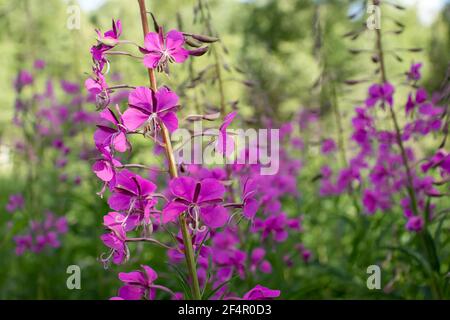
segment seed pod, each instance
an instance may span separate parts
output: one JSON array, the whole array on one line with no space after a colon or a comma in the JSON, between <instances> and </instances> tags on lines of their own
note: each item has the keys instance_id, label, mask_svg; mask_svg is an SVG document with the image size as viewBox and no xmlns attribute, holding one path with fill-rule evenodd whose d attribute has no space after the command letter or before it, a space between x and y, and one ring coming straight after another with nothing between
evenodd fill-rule
<instances>
[{"instance_id":1,"label":"seed pod","mask_svg":"<svg viewBox=\"0 0 450 320\"><path fill-rule=\"evenodd\" d=\"M238 106L239 100L233 100L235 101L231 101L230 104L232 110L237 110L238 108Z\"/></svg>"},{"instance_id":2,"label":"seed pod","mask_svg":"<svg viewBox=\"0 0 450 320\"><path fill-rule=\"evenodd\" d=\"M201 56L205 54L208 50L209 47L202 47L197 49L191 50L189 50L189 54L195 56Z\"/></svg>"},{"instance_id":3,"label":"seed pod","mask_svg":"<svg viewBox=\"0 0 450 320\"><path fill-rule=\"evenodd\" d=\"M348 49L349 52L354 55L358 54L362 52L362 50L358 49Z\"/></svg>"},{"instance_id":4,"label":"seed pod","mask_svg":"<svg viewBox=\"0 0 450 320\"><path fill-rule=\"evenodd\" d=\"M397 20L394 20L394 22L397 26L401 28L405 28L405 25Z\"/></svg>"},{"instance_id":5,"label":"seed pod","mask_svg":"<svg viewBox=\"0 0 450 320\"><path fill-rule=\"evenodd\" d=\"M245 71L244 71L238 67L236 66L234 66L234 70L238 72L238 73L245 74Z\"/></svg>"},{"instance_id":6,"label":"seed pod","mask_svg":"<svg viewBox=\"0 0 450 320\"><path fill-rule=\"evenodd\" d=\"M222 43L222 48L225 54L228 55L229 55L229 51L226 46Z\"/></svg>"},{"instance_id":7,"label":"seed pod","mask_svg":"<svg viewBox=\"0 0 450 320\"><path fill-rule=\"evenodd\" d=\"M203 35L191 34L189 35L194 39L199 41L203 43L213 43L219 41L219 38L210 36Z\"/></svg>"},{"instance_id":8,"label":"seed pod","mask_svg":"<svg viewBox=\"0 0 450 320\"><path fill-rule=\"evenodd\" d=\"M150 51L140 46L138 48L141 53L145 54L149 54L150 52Z\"/></svg>"},{"instance_id":9,"label":"seed pod","mask_svg":"<svg viewBox=\"0 0 450 320\"><path fill-rule=\"evenodd\" d=\"M357 80L346 80L343 82L347 85L355 85L359 83L359 81Z\"/></svg>"},{"instance_id":10,"label":"seed pod","mask_svg":"<svg viewBox=\"0 0 450 320\"><path fill-rule=\"evenodd\" d=\"M403 62L403 59L398 54L394 53L393 54L394 56L398 62Z\"/></svg>"},{"instance_id":11,"label":"seed pod","mask_svg":"<svg viewBox=\"0 0 450 320\"><path fill-rule=\"evenodd\" d=\"M249 80L243 80L242 82L245 86L250 87L254 87L255 83L253 81Z\"/></svg>"},{"instance_id":12,"label":"seed pod","mask_svg":"<svg viewBox=\"0 0 450 320\"><path fill-rule=\"evenodd\" d=\"M189 37L187 37L186 40L186 44L187 44L192 47L197 48L201 47L202 45L202 43L198 41L196 41L196 40Z\"/></svg>"}]
</instances>

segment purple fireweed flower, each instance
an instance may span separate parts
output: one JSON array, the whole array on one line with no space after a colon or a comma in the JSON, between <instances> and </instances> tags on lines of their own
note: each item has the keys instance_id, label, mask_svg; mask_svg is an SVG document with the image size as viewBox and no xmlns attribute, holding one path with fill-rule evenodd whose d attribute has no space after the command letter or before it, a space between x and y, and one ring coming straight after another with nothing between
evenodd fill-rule
<instances>
[{"instance_id":1,"label":"purple fireweed flower","mask_svg":"<svg viewBox=\"0 0 450 320\"><path fill-rule=\"evenodd\" d=\"M300 243L296 245L295 248L300 254L302 259L305 263L307 263L311 260L312 256L312 252L309 250L305 248L304 244Z\"/></svg>"},{"instance_id":2,"label":"purple fireweed flower","mask_svg":"<svg viewBox=\"0 0 450 320\"><path fill-rule=\"evenodd\" d=\"M135 229L135 227L139 224L138 217L139 216L133 215L128 215L128 216L122 213L116 212L109 212L108 214L103 217L103 225L108 229L113 229L119 227L123 227L125 232L131 231Z\"/></svg>"},{"instance_id":3,"label":"purple fireweed flower","mask_svg":"<svg viewBox=\"0 0 450 320\"><path fill-rule=\"evenodd\" d=\"M428 98L428 94L426 90L422 88L420 88L416 91L415 102L418 104L424 103Z\"/></svg>"},{"instance_id":4,"label":"purple fireweed flower","mask_svg":"<svg viewBox=\"0 0 450 320\"><path fill-rule=\"evenodd\" d=\"M124 227L120 224L115 225L111 225L109 228L110 233L104 234L100 237L103 243L109 248L110 248L110 252L108 256L102 255L101 259L104 264L109 263L112 257L113 264L121 264L128 259L129 255L129 251L126 242L126 233Z\"/></svg>"},{"instance_id":5,"label":"purple fireweed flower","mask_svg":"<svg viewBox=\"0 0 450 320\"><path fill-rule=\"evenodd\" d=\"M116 174L116 167L120 167L122 165L119 160L118 160L112 156L109 150L105 148L100 148L102 158L97 160L92 167L92 171L96 174L98 178L104 182L109 183L114 181ZM114 185L114 183L111 184Z\"/></svg>"},{"instance_id":6,"label":"purple fireweed flower","mask_svg":"<svg viewBox=\"0 0 450 320\"><path fill-rule=\"evenodd\" d=\"M108 30L103 35L100 30L96 30L98 38L97 40L100 42L105 44L109 46L113 46L117 44L120 36L121 36L122 32L122 28L121 21L119 20L115 21L113 18L112 23L112 29Z\"/></svg>"},{"instance_id":7,"label":"purple fireweed flower","mask_svg":"<svg viewBox=\"0 0 450 320\"><path fill-rule=\"evenodd\" d=\"M291 139L291 143L294 148L298 150L303 150L304 148L304 143L303 139L302 139L298 137L295 137Z\"/></svg>"},{"instance_id":8,"label":"purple fireweed flower","mask_svg":"<svg viewBox=\"0 0 450 320\"><path fill-rule=\"evenodd\" d=\"M268 300L279 297L281 292L279 291L281 290L274 290L264 287L260 285L256 285L254 288L249 291L243 296L243 300Z\"/></svg>"},{"instance_id":9,"label":"purple fireweed flower","mask_svg":"<svg viewBox=\"0 0 450 320\"><path fill-rule=\"evenodd\" d=\"M405 112L407 115L411 113L414 109L416 105L412 95L413 94L409 94L408 97L408 99L405 105Z\"/></svg>"},{"instance_id":10,"label":"purple fireweed flower","mask_svg":"<svg viewBox=\"0 0 450 320\"><path fill-rule=\"evenodd\" d=\"M416 216L413 216L409 217L407 222L406 225L406 229L413 232L418 232L422 231L424 224L424 220L422 217Z\"/></svg>"},{"instance_id":11,"label":"purple fireweed flower","mask_svg":"<svg viewBox=\"0 0 450 320\"><path fill-rule=\"evenodd\" d=\"M259 201L255 199L255 197L257 190L257 185L256 180L250 178L244 183L242 200L243 206L242 211L243 209L243 215L248 219L253 219L255 215L258 210L260 205Z\"/></svg>"},{"instance_id":12,"label":"purple fireweed flower","mask_svg":"<svg viewBox=\"0 0 450 320\"><path fill-rule=\"evenodd\" d=\"M158 121L161 121L171 133L178 128L178 120L176 114L173 110L178 106L178 96L168 88L164 87L159 88L156 93L146 87L138 87L130 93L128 103L129 101L129 107L122 116L124 124L128 130L133 131L145 124L145 130L154 132L154 134L159 126Z\"/></svg>"},{"instance_id":13,"label":"purple fireweed flower","mask_svg":"<svg viewBox=\"0 0 450 320\"><path fill-rule=\"evenodd\" d=\"M349 168L345 168L341 169L337 178L336 187L337 191L339 192L343 192L347 190L351 185L353 181L360 181L361 177L360 176L359 170L357 167L351 166Z\"/></svg>"},{"instance_id":14,"label":"purple fireweed flower","mask_svg":"<svg viewBox=\"0 0 450 320\"><path fill-rule=\"evenodd\" d=\"M413 81L417 81L421 79L421 74L420 70L422 66L422 63L417 63L415 64L413 63L410 68L410 70L406 73L407 75L408 80Z\"/></svg>"},{"instance_id":15,"label":"purple fireweed flower","mask_svg":"<svg viewBox=\"0 0 450 320\"><path fill-rule=\"evenodd\" d=\"M46 64L44 60L40 59L36 59L34 62L34 68L38 70L40 70L44 69Z\"/></svg>"},{"instance_id":16,"label":"purple fireweed flower","mask_svg":"<svg viewBox=\"0 0 450 320\"><path fill-rule=\"evenodd\" d=\"M11 195L10 196L8 202L5 208L7 209L5 210L11 213L12 213L16 211L21 210L24 208L24 199L22 195L20 194L13 194Z\"/></svg>"},{"instance_id":17,"label":"purple fireweed flower","mask_svg":"<svg viewBox=\"0 0 450 320\"><path fill-rule=\"evenodd\" d=\"M31 220L30 225L29 234L16 236L14 240L16 244L16 254L21 255L28 250L35 253L39 253L48 248L58 248L60 244L59 236L66 233L68 229L67 221L65 217L61 217L57 218L53 213L49 212L45 215L45 220L41 221Z\"/></svg>"},{"instance_id":18,"label":"purple fireweed flower","mask_svg":"<svg viewBox=\"0 0 450 320\"><path fill-rule=\"evenodd\" d=\"M231 250L213 250L213 259L218 268L216 276L218 281L222 283L231 279L234 273L237 273L241 279L245 279L245 264L247 256L245 252L237 249Z\"/></svg>"},{"instance_id":19,"label":"purple fireweed flower","mask_svg":"<svg viewBox=\"0 0 450 320\"><path fill-rule=\"evenodd\" d=\"M368 214L373 214L376 212L377 208L377 195L374 191L366 189L363 193L363 197L362 201L365 208Z\"/></svg>"},{"instance_id":20,"label":"purple fireweed flower","mask_svg":"<svg viewBox=\"0 0 450 320\"><path fill-rule=\"evenodd\" d=\"M258 269L263 273L270 274L272 271L272 267L269 261L263 259L265 258L266 252L263 248L256 248L251 252L250 269L253 273L254 272Z\"/></svg>"},{"instance_id":21,"label":"purple fireweed flower","mask_svg":"<svg viewBox=\"0 0 450 320\"><path fill-rule=\"evenodd\" d=\"M307 130L312 123L318 122L319 118L319 111L315 110L307 109L305 109L300 112L299 117L299 126L301 130Z\"/></svg>"},{"instance_id":22,"label":"purple fireweed flower","mask_svg":"<svg viewBox=\"0 0 450 320\"><path fill-rule=\"evenodd\" d=\"M305 263L308 263L311 259L312 256L312 252L311 251L307 249L303 249L301 253L302 258Z\"/></svg>"},{"instance_id":23,"label":"purple fireweed flower","mask_svg":"<svg viewBox=\"0 0 450 320\"><path fill-rule=\"evenodd\" d=\"M101 125L97 125L97 129L94 134L94 140L97 147L108 147L112 150L120 152L124 152L131 147L127 139L127 131L123 123L122 117L119 112L118 118L116 115L110 108L105 108L100 114L101 118L108 122L113 124L113 128L107 126ZM118 106L116 106L116 107L118 111Z\"/></svg>"},{"instance_id":24,"label":"purple fireweed flower","mask_svg":"<svg viewBox=\"0 0 450 320\"><path fill-rule=\"evenodd\" d=\"M266 220L256 219L253 227L253 231L262 231L262 236L261 234L262 240L266 238L270 235L272 235L273 239L278 242L283 242L287 239L288 235L288 230L287 232L288 226L288 220L285 214L281 212L281 214L270 216Z\"/></svg>"},{"instance_id":25,"label":"purple fireweed flower","mask_svg":"<svg viewBox=\"0 0 450 320\"><path fill-rule=\"evenodd\" d=\"M225 116L224 120L220 126L219 130L219 134L216 147L219 153L228 156L232 154L234 150L235 143L233 137L229 134L227 133L227 129L237 114L237 112L232 112Z\"/></svg>"},{"instance_id":26,"label":"purple fireweed flower","mask_svg":"<svg viewBox=\"0 0 450 320\"><path fill-rule=\"evenodd\" d=\"M423 115L432 117L437 116L439 116L445 111L444 108L434 106L432 103L424 103L426 104L422 104L419 108L419 113Z\"/></svg>"},{"instance_id":27,"label":"purple fireweed flower","mask_svg":"<svg viewBox=\"0 0 450 320\"><path fill-rule=\"evenodd\" d=\"M163 210L163 223L175 221L178 216L183 212L187 212L189 218L193 221L192 228L199 230L198 224L200 217L205 224L211 228L217 228L223 226L226 222L228 218L228 211L221 205L225 191L225 187L217 179L208 178L200 181L189 177L180 177L172 180L169 185L170 190L175 199L168 203Z\"/></svg>"},{"instance_id":28,"label":"purple fireweed flower","mask_svg":"<svg viewBox=\"0 0 450 320\"><path fill-rule=\"evenodd\" d=\"M96 30L98 44L91 47L91 54L92 58L100 67L101 70L106 62L105 52L111 49L116 46L119 40L120 34L121 36L122 30L121 21L119 20L115 21L113 18L112 23L112 29L102 34L100 30Z\"/></svg>"},{"instance_id":29,"label":"purple fireweed flower","mask_svg":"<svg viewBox=\"0 0 450 320\"><path fill-rule=\"evenodd\" d=\"M96 78L88 78L85 82L85 87L88 91L90 93L94 95L97 95L107 90L108 86L102 73L94 71L95 77Z\"/></svg>"},{"instance_id":30,"label":"purple fireweed flower","mask_svg":"<svg viewBox=\"0 0 450 320\"><path fill-rule=\"evenodd\" d=\"M147 215L154 205L156 201L153 197L153 194L156 189L156 185L151 182L128 170L124 170L116 175L116 183L113 189L113 193L110 197L108 201L109 206L114 210L119 211L126 211L130 212L136 209L143 210Z\"/></svg>"},{"instance_id":31,"label":"purple fireweed flower","mask_svg":"<svg viewBox=\"0 0 450 320\"><path fill-rule=\"evenodd\" d=\"M444 150L440 149L436 151L436 152L428 161L423 164L422 164L421 168L424 173L428 171L428 170L432 168L441 167L445 169L449 174L450 172L450 157L448 153Z\"/></svg>"},{"instance_id":32,"label":"purple fireweed flower","mask_svg":"<svg viewBox=\"0 0 450 320\"><path fill-rule=\"evenodd\" d=\"M80 92L80 86L78 83L74 83L66 80L61 80L60 85L64 92L68 94L76 94Z\"/></svg>"},{"instance_id":33,"label":"purple fireweed flower","mask_svg":"<svg viewBox=\"0 0 450 320\"><path fill-rule=\"evenodd\" d=\"M33 237L30 235L25 235L21 236L16 236L13 238L16 245L15 253L19 256L23 254L25 251L30 250L33 245Z\"/></svg>"},{"instance_id":34,"label":"purple fireweed flower","mask_svg":"<svg viewBox=\"0 0 450 320\"><path fill-rule=\"evenodd\" d=\"M383 109L386 101L391 108L393 105L393 94L395 90L393 86L389 83L388 82L384 84L374 84L369 88L368 93L369 97L367 98L365 103L367 107L372 107L376 105L377 103L381 101Z\"/></svg>"},{"instance_id":35,"label":"purple fireweed flower","mask_svg":"<svg viewBox=\"0 0 450 320\"><path fill-rule=\"evenodd\" d=\"M119 278L125 285L120 288L118 292L118 298L125 300L140 300L143 298L149 300L155 300L156 288L172 293L168 288L158 285L153 284L158 277L157 273L150 267L145 265L141 265L142 270L137 271L133 271L128 273L121 272L118 276Z\"/></svg>"},{"instance_id":36,"label":"purple fireweed flower","mask_svg":"<svg viewBox=\"0 0 450 320\"><path fill-rule=\"evenodd\" d=\"M21 91L23 87L24 87L33 83L33 77L29 72L25 70L21 70L18 74L14 82L14 87L16 90L17 91Z\"/></svg>"},{"instance_id":37,"label":"purple fireweed flower","mask_svg":"<svg viewBox=\"0 0 450 320\"><path fill-rule=\"evenodd\" d=\"M333 139L326 139L322 141L322 145L321 150L323 154L328 154L336 150L336 144Z\"/></svg>"},{"instance_id":38,"label":"purple fireweed flower","mask_svg":"<svg viewBox=\"0 0 450 320\"><path fill-rule=\"evenodd\" d=\"M161 27L158 33L152 32L148 33L145 37L144 44L145 48L141 48L141 51L145 54L143 60L144 65L148 68L156 69L159 71L167 70L169 62L183 63L189 57L189 51L184 48L185 39L182 33L176 30L170 30L164 37L164 35Z\"/></svg>"}]
</instances>

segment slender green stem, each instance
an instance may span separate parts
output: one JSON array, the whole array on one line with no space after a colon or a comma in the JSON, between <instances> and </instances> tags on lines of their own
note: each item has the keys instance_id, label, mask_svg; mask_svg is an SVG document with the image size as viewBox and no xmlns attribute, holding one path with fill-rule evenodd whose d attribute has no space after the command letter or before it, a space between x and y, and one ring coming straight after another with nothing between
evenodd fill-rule
<instances>
[{"instance_id":1,"label":"slender green stem","mask_svg":"<svg viewBox=\"0 0 450 320\"><path fill-rule=\"evenodd\" d=\"M195 258L192 241L184 215L180 215L179 222L183 237L183 242L185 249L185 258L192 284L192 295L195 300L201 300L201 296L197 274ZM168 130L164 124L160 122L161 131L164 143L164 147L169 166L169 172L172 179L178 177L178 173L171 142ZM138 0L140 10L140 14L144 38L149 32L147 16L147 12L145 4L145 0ZM148 72L150 84L150 88L155 91L157 90L157 84L154 70L149 68Z\"/></svg>"},{"instance_id":2,"label":"slender green stem","mask_svg":"<svg viewBox=\"0 0 450 320\"><path fill-rule=\"evenodd\" d=\"M201 294L196 268L196 263L195 256L192 244L192 240L189 232L185 218L182 214L179 220L183 238L185 258L191 279L192 285L191 291L192 289L192 295L194 300L201 300Z\"/></svg>"}]
</instances>

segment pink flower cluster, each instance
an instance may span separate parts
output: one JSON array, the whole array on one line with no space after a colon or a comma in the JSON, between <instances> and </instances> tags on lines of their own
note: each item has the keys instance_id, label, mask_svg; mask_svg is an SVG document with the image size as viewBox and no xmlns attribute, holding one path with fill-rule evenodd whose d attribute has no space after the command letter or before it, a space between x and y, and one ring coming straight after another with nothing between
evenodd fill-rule
<instances>
[{"instance_id":1,"label":"pink flower cluster","mask_svg":"<svg viewBox=\"0 0 450 320\"><path fill-rule=\"evenodd\" d=\"M47 211L45 220L41 221L31 220L29 229L27 233L23 235L18 235L13 238L16 244L16 255L22 255L25 251L30 251L34 253L39 253L48 248L58 248L60 245L60 236L68 232L68 227L66 217L61 217L57 218L53 213Z\"/></svg>"},{"instance_id":2,"label":"pink flower cluster","mask_svg":"<svg viewBox=\"0 0 450 320\"><path fill-rule=\"evenodd\" d=\"M100 238L110 251L102 256L102 260L106 265L111 261L116 264L125 263L131 256L130 244L136 242L149 242L166 248L170 262L175 265L184 261L188 245L192 246L196 259L196 271L200 286L210 286L217 290L211 298L233 299L237 296L226 283L236 274L243 279L251 273L271 273L272 267L263 247L257 247L248 252L243 248L246 238L257 234L263 242L284 242L291 231L297 233L301 231L301 219L292 219L282 210L281 200L288 195L297 196L296 179L300 164L283 150L279 174L272 176L260 176L260 164L249 166L237 164L226 167L212 169L195 165L183 166L182 175L171 178L165 190L157 184L159 173L165 171L139 164L126 164L123 155L133 150L128 135L140 135L153 141L156 149L166 148L164 140L164 129L171 133L180 126L178 114L179 96L169 88L164 86L155 90L150 88L125 86L132 89L128 94L127 107L123 112L117 104L111 108L109 99L105 99L113 88L107 85L103 71L103 64L109 64L108 51L121 42L117 40L121 32L120 21L116 21L111 30L106 33L112 35L113 40L99 36L98 43L91 51L94 64L94 76L85 82L87 90L96 95L101 118L94 136L95 145L100 155L92 166L93 171L103 184L100 195L108 194L108 204L111 210L102 220L107 232ZM168 73L168 63L183 63L189 55L200 56L206 49L190 51L184 48L185 36L182 32L172 30L165 35L160 27L157 33L150 33L145 36L144 48L140 47L145 67ZM124 285L113 299L154 299L157 291L167 292L172 299L182 299L186 293L175 293L163 286L155 284L157 273L148 266L142 266L142 270L118 274ZM236 116L236 111L225 116L216 139L216 148L223 154L227 155L234 138L227 133L227 128ZM279 291L257 286L242 299L265 299L279 296ZM156 237L159 232L169 232L175 226L178 231L170 237L176 241L174 246L162 243ZM246 219L250 231L242 237L238 231L239 226L232 223L233 217L239 220L239 216ZM187 238L179 224L181 216L187 225L191 244L185 242ZM135 170L151 170L147 177L136 173ZM257 212L261 212L263 216L256 218Z\"/></svg>"},{"instance_id":3,"label":"pink flower cluster","mask_svg":"<svg viewBox=\"0 0 450 320\"><path fill-rule=\"evenodd\" d=\"M399 138L396 131L381 125L371 113L371 108L377 105L382 107L386 104L393 109L395 88L389 83L372 85L369 89L367 98L364 106L355 108L355 114L352 120L353 132L351 138L357 145L359 149L356 155L350 159L348 167L341 169L335 175L329 166L325 165L321 170L321 183L320 192L322 196L335 195L345 192L352 192L356 184L362 188L362 203L367 214L373 214L378 211L386 212L398 203L402 209L407 222L405 226L407 230L418 232L423 228L425 216L418 213L428 211L427 215L432 219L435 205L429 201L433 197L441 196L435 185L437 181L430 175L422 176L415 165L418 161L412 148L405 145L408 141L441 130L444 108L438 105L438 97L430 99L425 89L419 87L409 94L405 107L405 115L411 118L398 130L402 133ZM432 168L438 167L445 162L445 151L438 151L434 157L422 166L422 173L426 173ZM409 80L415 82L420 79L420 65L413 65L407 74ZM405 160L409 167L405 170Z\"/></svg>"},{"instance_id":4,"label":"pink flower cluster","mask_svg":"<svg viewBox=\"0 0 450 320\"><path fill-rule=\"evenodd\" d=\"M22 195L20 194L12 194L11 196L10 194L9 200L5 208L8 212L13 213L13 212L22 210L24 207L24 199Z\"/></svg>"},{"instance_id":5,"label":"pink flower cluster","mask_svg":"<svg viewBox=\"0 0 450 320\"><path fill-rule=\"evenodd\" d=\"M58 218L51 213L45 213L48 209L56 212L55 207L41 206L43 196L58 196L61 189L69 187L71 191L64 194L67 198L82 181L81 174L74 175L72 165L78 165L78 160L88 158L92 148L84 144L80 145L78 137L99 118L97 114L84 109L83 105L87 102L92 102L93 96L83 96L80 84L65 79L58 81L58 86L52 78L47 79L42 90L36 86L42 81L36 81L45 66L44 60L36 60L34 64L34 72L21 70L13 83L16 93L15 109L13 123L21 134L15 145L16 154L22 161L24 165L24 170L28 170L28 177L32 178L35 173L45 169L47 174L45 178L27 182L22 193L11 195L6 206L8 212L17 212L8 224L26 224L21 221L25 220L31 225L26 234L14 236L17 255L27 251L38 253L48 247L59 248L61 235L67 232L67 222L64 217ZM58 210L65 211L65 205L61 207L58 203ZM30 210L33 215L33 220L29 221L30 217ZM48 189L50 183L57 187ZM40 214L33 212L44 212L42 219ZM59 95L58 90L64 95Z\"/></svg>"}]
</instances>

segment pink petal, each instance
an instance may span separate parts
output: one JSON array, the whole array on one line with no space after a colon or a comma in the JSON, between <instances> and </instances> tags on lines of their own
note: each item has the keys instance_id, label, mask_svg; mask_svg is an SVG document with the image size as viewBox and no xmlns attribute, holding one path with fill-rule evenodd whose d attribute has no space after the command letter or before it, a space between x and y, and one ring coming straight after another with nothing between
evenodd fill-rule
<instances>
[{"instance_id":1,"label":"pink petal","mask_svg":"<svg viewBox=\"0 0 450 320\"><path fill-rule=\"evenodd\" d=\"M146 283L145 279L140 271L133 271L128 273L122 272L121 271L118 275L118 277L122 282L127 283L133 282L138 283L144 284Z\"/></svg>"},{"instance_id":2,"label":"pink petal","mask_svg":"<svg viewBox=\"0 0 450 320\"><path fill-rule=\"evenodd\" d=\"M230 113L224 117L224 120L220 127L220 131L224 131L231 123L237 114L237 112L235 111Z\"/></svg>"},{"instance_id":3,"label":"pink petal","mask_svg":"<svg viewBox=\"0 0 450 320\"><path fill-rule=\"evenodd\" d=\"M118 122L113 112L108 108L107 108L100 112L100 116L101 118L106 120L116 125L118 124Z\"/></svg>"},{"instance_id":4,"label":"pink petal","mask_svg":"<svg viewBox=\"0 0 450 320\"><path fill-rule=\"evenodd\" d=\"M152 93L150 89L142 86L135 89L129 94L128 101L131 106L134 106L146 110L150 113L152 110Z\"/></svg>"},{"instance_id":5,"label":"pink petal","mask_svg":"<svg viewBox=\"0 0 450 320\"><path fill-rule=\"evenodd\" d=\"M157 102L157 106L156 110L159 111L173 107L175 107L178 103L179 99L175 92L172 91L165 87L161 87L155 94Z\"/></svg>"},{"instance_id":6,"label":"pink petal","mask_svg":"<svg viewBox=\"0 0 450 320\"><path fill-rule=\"evenodd\" d=\"M168 32L166 36L166 48L169 50L173 49L177 49L181 47L184 43L185 41L184 37L182 33L176 30L172 30Z\"/></svg>"},{"instance_id":7,"label":"pink petal","mask_svg":"<svg viewBox=\"0 0 450 320\"><path fill-rule=\"evenodd\" d=\"M144 294L145 293L145 289L139 286L128 285L124 285L126 286L121 287L118 292L120 297L126 300L140 300Z\"/></svg>"},{"instance_id":8,"label":"pink petal","mask_svg":"<svg viewBox=\"0 0 450 320\"><path fill-rule=\"evenodd\" d=\"M92 167L92 169L97 176L97 177L103 181L107 182L111 181L114 176L114 171L109 163L103 160L98 160L100 161L96 161Z\"/></svg>"},{"instance_id":9,"label":"pink petal","mask_svg":"<svg viewBox=\"0 0 450 320\"><path fill-rule=\"evenodd\" d=\"M158 276L156 272L150 267L145 265L141 265L141 266L144 270L147 277L147 284L150 284L158 278Z\"/></svg>"},{"instance_id":10,"label":"pink petal","mask_svg":"<svg viewBox=\"0 0 450 320\"><path fill-rule=\"evenodd\" d=\"M164 224L175 221L181 213L185 211L188 207L184 204L177 202L171 202L163 209L162 218L162 223Z\"/></svg>"},{"instance_id":11,"label":"pink petal","mask_svg":"<svg viewBox=\"0 0 450 320\"><path fill-rule=\"evenodd\" d=\"M182 63L187 59L189 55L189 51L183 48L180 48L175 51L171 51L170 54L176 63Z\"/></svg>"},{"instance_id":12,"label":"pink petal","mask_svg":"<svg viewBox=\"0 0 450 320\"><path fill-rule=\"evenodd\" d=\"M140 127L143 124L148 120L149 116L138 109L129 107L124 113L122 117L125 126L128 130L133 131Z\"/></svg>"},{"instance_id":13,"label":"pink petal","mask_svg":"<svg viewBox=\"0 0 450 320\"><path fill-rule=\"evenodd\" d=\"M243 210L243 214L246 218L251 219L255 216L256 213L259 208L259 203L257 200L253 199L250 199L246 200Z\"/></svg>"},{"instance_id":14,"label":"pink petal","mask_svg":"<svg viewBox=\"0 0 450 320\"><path fill-rule=\"evenodd\" d=\"M175 194L175 196L186 200L192 202L194 194L196 184L196 180L190 177L179 177L172 180L169 185L171 191L174 196Z\"/></svg>"},{"instance_id":15,"label":"pink petal","mask_svg":"<svg viewBox=\"0 0 450 320\"><path fill-rule=\"evenodd\" d=\"M93 94L99 94L102 90L101 86L94 80L91 78L90 78L85 81L85 86L88 91Z\"/></svg>"},{"instance_id":16,"label":"pink petal","mask_svg":"<svg viewBox=\"0 0 450 320\"><path fill-rule=\"evenodd\" d=\"M163 49L163 44L160 43L160 39L158 33L152 32L150 32L145 36L144 43L145 48L150 51L162 51Z\"/></svg>"},{"instance_id":17,"label":"pink petal","mask_svg":"<svg viewBox=\"0 0 450 320\"><path fill-rule=\"evenodd\" d=\"M121 193L113 193L108 200L108 205L109 205L111 209L119 211L124 211L129 209L130 203L130 197Z\"/></svg>"},{"instance_id":18,"label":"pink petal","mask_svg":"<svg viewBox=\"0 0 450 320\"><path fill-rule=\"evenodd\" d=\"M207 206L209 207L205 207L201 208L200 213L201 218L205 225L209 226L211 228L218 228L224 226L228 219L228 213L226 209L224 207L220 206Z\"/></svg>"},{"instance_id":19,"label":"pink petal","mask_svg":"<svg viewBox=\"0 0 450 320\"><path fill-rule=\"evenodd\" d=\"M223 154L228 157L229 156L233 153L235 146L235 142L233 137L227 134L220 134L216 144L217 151L221 154Z\"/></svg>"},{"instance_id":20,"label":"pink petal","mask_svg":"<svg viewBox=\"0 0 450 320\"><path fill-rule=\"evenodd\" d=\"M152 182L141 177L137 175L136 178L137 181L141 189L141 194L146 196L152 194L156 189L156 185L152 183Z\"/></svg>"},{"instance_id":21,"label":"pink petal","mask_svg":"<svg viewBox=\"0 0 450 320\"><path fill-rule=\"evenodd\" d=\"M169 112L164 115L160 117L161 120L167 128L170 133L174 132L178 127L178 119L175 112Z\"/></svg>"},{"instance_id":22,"label":"pink petal","mask_svg":"<svg viewBox=\"0 0 450 320\"><path fill-rule=\"evenodd\" d=\"M225 192L225 188L222 183L221 183L217 180L213 178L208 178L201 181L201 188L200 193L198 197L198 203L209 201L213 200L222 199Z\"/></svg>"},{"instance_id":23,"label":"pink petal","mask_svg":"<svg viewBox=\"0 0 450 320\"><path fill-rule=\"evenodd\" d=\"M121 186L120 187L129 191L133 193L137 193L137 187L135 183L132 178L136 177L136 174L128 170L122 170L121 172L117 174L117 186Z\"/></svg>"},{"instance_id":24,"label":"pink petal","mask_svg":"<svg viewBox=\"0 0 450 320\"><path fill-rule=\"evenodd\" d=\"M158 65L161 59L161 53L157 52L159 53L151 53L144 55L143 61L144 65L148 68L155 69Z\"/></svg>"},{"instance_id":25,"label":"pink petal","mask_svg":"<svg viewBox=\"0 0 450 320\"><path fill-rule=\"evenodd\" d=\"M126 135L124 132L120 132L114 137L113 142L113 146L116 151L120 152L124 152L126 151L128 147L128 143Z\"/></svg>"},{"instance_id":26,"label":"pink petal","mask_svg":"<svg viewBox=\"0 0 450 320\"><path fill-rule=\"evenodd\" d=\"M104 147L109 145L111 137L114 132L114 131L109 128L101 126L102 127L98 127L94 134L94 139L96 146L100 146Z\"/></svg>"}]
</instances>

